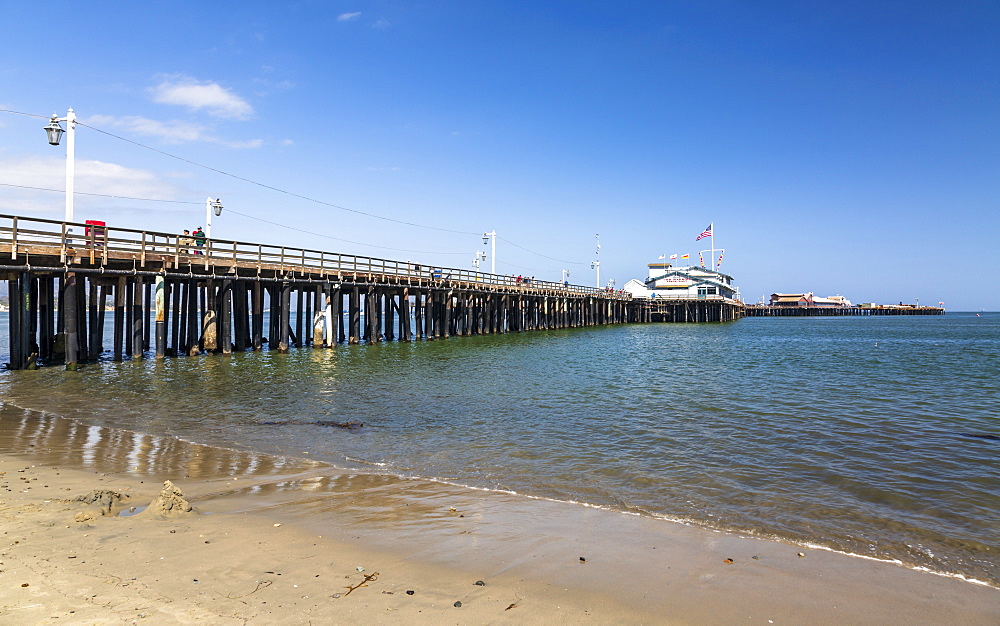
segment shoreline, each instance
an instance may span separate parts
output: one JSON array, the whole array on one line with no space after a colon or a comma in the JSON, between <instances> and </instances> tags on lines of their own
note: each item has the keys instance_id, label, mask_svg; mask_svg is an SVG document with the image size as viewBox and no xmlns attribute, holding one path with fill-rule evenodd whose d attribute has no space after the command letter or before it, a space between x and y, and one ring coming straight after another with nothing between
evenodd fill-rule
<instances>
[{"instance_id":1,"label":"shoreline","mask_svg":"<svg viewBox=\"0 0 1000 626\"><path fill-rule=\"evenodd\" d=\"M199 619L291 623L368 619L384 623L465 622L721 623L736 620L758 623L931 622L995 623L1000 620L1000 590L879 561L569 503L466 488L438 482L338 470L323 463L245 453L121 431L96 432L61 418L26 419L20 435L5 422L0 443L0 515L4 520L0 616L26 623L92 623L114 606L115 620L185 621ZM164 480L173 480L194 507L194 513L161 518L140 508L154 500ZM98 489L112 489L132 496L110 512L138 507L135 516L100 515L96 505L66 500ZM346 587L377 571L380 577L344 596Z\"/></svg>"}]
</instances>

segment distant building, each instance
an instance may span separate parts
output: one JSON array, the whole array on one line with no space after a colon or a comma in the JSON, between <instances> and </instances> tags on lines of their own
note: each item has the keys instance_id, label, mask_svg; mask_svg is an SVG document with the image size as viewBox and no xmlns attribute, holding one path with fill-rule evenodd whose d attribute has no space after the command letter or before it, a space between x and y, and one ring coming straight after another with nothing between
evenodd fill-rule
<instances>
[{"instance_id":1,"label":"distant building","mask_svg":"<svg viewBox=\"0 0 1000 626\"><path fill-rule=\"evenodd\" d=\"M787 307L839 308L846 308L852 306L850 301L841 295L832 296L825 298L816 296L811 292L806 293L775 293L771 295L770 302L770 306Z\"/></svg>"},{"instance_id":2,"label":"distant building","mask_svg":"<svg viewBox=\"0 0 1000 626\"><path fill-rule=\"evenodd\" d=\"M841 307L851 307L852 303L845 297L838 294L821 300L829 301Z\"/></svg>"},{"instance_id":3,"label":"distant building","mask_svg":"<svg viewBox=\"0 0 1000 626\"><path fill-rule=\"evenodd\" d=\"M732 286L733 277L702 267L694 266L674 268L670 263L650 263L648 267L648 277L644 283L634 278L624 285L623 289L636 297L692 300L703 299L736 299L737 289Z\"/></svg>"},{"instance_id":4,"label":"distant building","mask_svg":"<svg viewBox=\"0 0 1000 626\"><path fill-rule=\"evenodd\" d=\"M793 307L807 307L811 305L813 294L811 293L798 294L780 293L773 293L770 298L770 306Z\"/></svg>"}]
</instances>

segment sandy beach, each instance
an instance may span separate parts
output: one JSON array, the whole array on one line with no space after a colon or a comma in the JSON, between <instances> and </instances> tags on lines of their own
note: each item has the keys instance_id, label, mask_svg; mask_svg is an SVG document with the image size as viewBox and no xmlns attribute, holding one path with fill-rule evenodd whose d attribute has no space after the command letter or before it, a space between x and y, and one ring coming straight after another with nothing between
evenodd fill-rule
<instances>
[{"instance_id":1,"label":"sandy beach","mask_svg":"<svg viewBox=\"0 0 1000 626\"><path fill-rule=\"evenodd\" d=\"M346 473L321 463L200 446L166 438L75 426L71 420L25 418L14 424L8 412L0 442L0 515L3 531L0 559L0 624L232 623L289 624L386 623L482 624L491 623L935 623L992 624L1000 622L1000 591L990 587L839 554L576 505L377 474ZM163 494L166 479L176 488Z\"/></svg>"}]
</instances>

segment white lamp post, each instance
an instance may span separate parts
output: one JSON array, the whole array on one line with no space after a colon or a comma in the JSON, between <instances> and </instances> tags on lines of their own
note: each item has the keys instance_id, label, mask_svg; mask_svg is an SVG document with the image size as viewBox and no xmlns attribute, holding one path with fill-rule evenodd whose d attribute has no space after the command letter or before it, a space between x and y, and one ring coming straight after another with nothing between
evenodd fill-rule
<instances>
[{"instance_id":1,"label":"white lamp post","mask_svg":"<svg viewBox=\"0 0 1000 626\"><path fill-rule=\"evenodd\" d=\"M597 241L596 248L596 253L597 257L591 264L591 268L596 270L596 285L599 289L601 287L600 272L600 266L599 255L601 247L599 238L599 234L595 235Z\"/></svg>"},{"instance_id":2,"label":"white lamp post","mask_svg":"<svg viewBox=\"0 0 1000 626\"><path fill-rule=\"evenodd\" d=\"M220 216L223 208L220 199L213 199L209 197L206 200L206 230L205 228L206 239L211 239L211 226L212 224L211 219L214 212L214 216Z\"/></svg>"},{"instance_id":3,"label":"white lamp post","mask_svg":"<svg viewBox=\"0 0 1000 626\"><path fill-rule=\"evenodd\" d=\"M65 118L58 118L54 113L49 124L45 127L50 145L58 146L63 133L65 132L67 137L66 150L66 173L65 222L72 222L74 218L74 186L75 164L75 128L77 119L72 108L70 108ZM58 122L67 121L67 127L65 131Z\"/></svg>"},{"instance_id":4,"label":"white lamp post","mask_svg":"<svg viewBox=\"0 0 1000 626\"><path fill-rule=\"evenodd\" d=\"M566 269L562 269L561 272L561 282L564 286L568 284L568 278L570 275L570 271Z\"/></svg>"},{"instance_id":5,"label":"white lamp post","mask_svg":"<svg viewBox=\"0 0 1000 626\"><path fill-rule=\"evenodd\" d=\"M492 238L491 265L491 273L496 275L496 238L497 234L495 230L488 232L484 232L483 237L483 243L486 244L490 242L490 238Z\"/></svg>"}]
</instances>

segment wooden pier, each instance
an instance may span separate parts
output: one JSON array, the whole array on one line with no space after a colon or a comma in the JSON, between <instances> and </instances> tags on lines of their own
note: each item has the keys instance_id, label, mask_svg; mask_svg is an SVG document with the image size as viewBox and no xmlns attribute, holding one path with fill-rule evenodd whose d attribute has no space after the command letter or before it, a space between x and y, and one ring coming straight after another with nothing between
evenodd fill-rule
<instances>
[{"instance_id":1,"label":"wooden pier","mask_svg":"<svg viewBox=\"0 0 1000 626\"><path fill-rule=\"evenodd\" d=\"M875 316L898 315L944 315L945 309L937 307L921 307L905 305L881 305L874 307L820 307L790 306L746 305L745 315L749 317L828 316Z\"/></svg>"},{"instance_id":2,"label":"wooden pier","mask_svg":"<svg viewBox=\"0 0 1000 626\"><path fill-rule=\"evenodd\" d=\"M65 362L67 370L97 360L191 355L267 349L286 351L291 347L402 341L651 321L649 304L625 293L539 281L521 282L506 276L351 255L236 241L210 240L201 248L181 235L0 215L0 280L7 280L10 298L10 369L25 369ZM105 315L113 315L112 338L105 338Z\"/></svg>"},{"instance_id":3,"label":"wooden pier","mask_svg":"<svg viewBox=\"0 0 1000 626\"><path fill-rule=\"evenodd\" d=\"M655 322L689 323L712 322L725 322L737 320L744 316L744 303L718 295L706 295L696 299L682 298L657 297L649 300L650 314L650 321Z\"/></svg>"}]
</instances>

